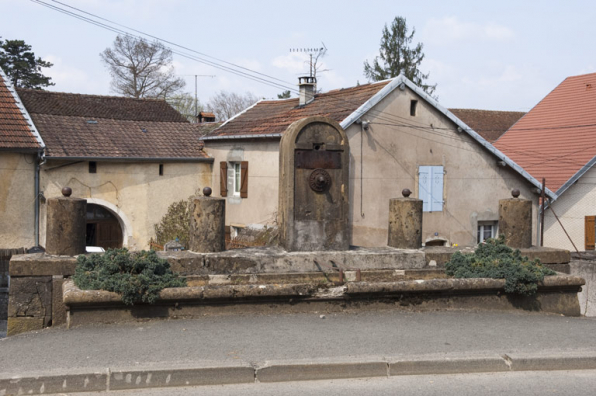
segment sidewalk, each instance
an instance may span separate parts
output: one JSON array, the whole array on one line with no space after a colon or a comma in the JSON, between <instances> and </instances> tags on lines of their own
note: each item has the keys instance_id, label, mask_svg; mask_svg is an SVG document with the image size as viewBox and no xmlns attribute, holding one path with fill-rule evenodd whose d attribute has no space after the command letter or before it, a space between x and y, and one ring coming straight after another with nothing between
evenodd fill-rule
<instances>
[{"instance_id":1,"label":"sidewalk","mask_svg":"<svg viewBox=\"0 0 596 396\"><path fill-rule=\"evenodd\" d=\"M465 312L461 311L408 313L393 311L377 311L360 313L326 314L322 319L320 314L211 316L195 320L154 321L66 329L50 329L0 340L0 394L4 380L14 376L31 377L45 373L60 383L69 375L69 386L78 380L71 375L77 373L86 390L105 390L106 377L112 377L112 386L136 387L173 386L175 380L183 381L180 385L202 378L215 383L254 381L256 376L261 381L280 381L323 378L352 378L366 376L455 372L596 368L596 319L525 313ZM47 380L46 393L51 386L51 381Z\"/></svg>"}]
</instances>

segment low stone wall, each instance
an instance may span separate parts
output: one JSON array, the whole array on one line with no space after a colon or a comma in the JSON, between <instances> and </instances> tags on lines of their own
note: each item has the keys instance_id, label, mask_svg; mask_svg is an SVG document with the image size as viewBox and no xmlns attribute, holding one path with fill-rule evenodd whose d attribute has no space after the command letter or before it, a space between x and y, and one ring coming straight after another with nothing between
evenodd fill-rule
<instances>
[{"instance_id":1,"label":"low stone wall","mask_svg":"<svg viewBox=\"0 0 596 396\"><path fill-rule=\"evenodd\" d=\"M577 294L584 282L580 277L562 276L547 276L539 286L538 293L532 297L505 295L504 290L505 281L494 279L428 279L381 282L348 282L344 284L327 283L273 284L209 284L191 287L164 289L155 305L140 304L131 307L123 304L119 295L113 292L80 290L70 280L64 283L63 300L68 309L68 327L92 323L109 323L150 318L196 318L209 314L267 312L271 313L316 311L323 312L346 310L365 304L366 309L383 308L424 310L429 309L526 310L562 314L568 316L581 316Z\"/></svg>"},{"instance_id":2,"label":"low stone wall","mask_svg":"<svg viewBox=\"0 0 596 396\"><path fill-rule=\"evenodd\" d=\"M596 317L596 256L583 254L582 258L576 257L570 262L571 274L577 276L582 277L586 282L578 296L581 309L581 314L590 317Z\"/></svg>"}]
</instances>

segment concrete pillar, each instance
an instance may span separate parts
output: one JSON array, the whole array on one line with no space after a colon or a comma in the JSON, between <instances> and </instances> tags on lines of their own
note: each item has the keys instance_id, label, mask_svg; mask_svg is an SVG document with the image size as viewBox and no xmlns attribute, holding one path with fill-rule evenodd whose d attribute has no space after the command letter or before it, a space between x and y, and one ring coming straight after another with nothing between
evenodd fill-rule
<instances>
[{"instance_id":1,"label":"concrete pillar","mask_svg":"<svg viewBox=\"0 0 596 396\"><path fill-rule=\"evenodd\" d=\"M86 207L87 201L83 199L71 197L72 191L69 187L64 187L62 190L63 197L47 199L46 253L52 255L64 255L73 256L85 253L86 239Z\"/></svg>"},{"instance_id":2,"label":"concrete pillar","mask_svg":"<svg viewBox=\"0 0 596 396\"><path fill-rule=\"evenodd\" d=\"M398 198L390 199L389 206L388 246L397 248L408 249L419 249L422 245L422 223L423 201L415 198L409 198L411 191L407 189L402 190L403 198Z\"/></svg>"},{"instance_id":3,"label":"concrete pillar","mask_svg":"<svg viewBox=\"0 0 596 396\"><path fill-rule=\"evenodd\" d=\"M532 201L518 198L520 194L519 190L515 189L511 192L514 198L499 200L499 235L504 234L506 245L513 248L529 248L532 244Z\"/></svg>"},{"instance_id":4,"label":"concrete pillar","mask_svg":"<svg viewBox=\"0 0 596 396\"><path fill-rule=\"evenodd\" d=\"M204 196L195 197L191 205L190 212L190 223L189 250L196 252L219 252L225 250L225 199L221 198L210 197L212 190L208 186L203 189Z\"/></svg>"}]
</instances>

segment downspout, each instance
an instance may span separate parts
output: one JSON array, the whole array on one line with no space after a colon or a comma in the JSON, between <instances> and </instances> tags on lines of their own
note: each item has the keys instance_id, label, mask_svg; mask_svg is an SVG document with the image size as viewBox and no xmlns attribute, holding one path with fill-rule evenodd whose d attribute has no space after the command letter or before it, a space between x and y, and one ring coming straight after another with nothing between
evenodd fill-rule
<instances>
[{"instance_id":1,"label":"downspout","mask_svg":"<svg viewBox=\"0 0 596 396\"><path fill-rule=\"evenodd\" d=\"M35 239L35 247L40 247L40 194L40 172L41 166L46 163L46 158L42 149L38 153L38 155L35 173L35 201L34 199L35 205L35 223L34 227Z\"/></svg>"}]
</instances>

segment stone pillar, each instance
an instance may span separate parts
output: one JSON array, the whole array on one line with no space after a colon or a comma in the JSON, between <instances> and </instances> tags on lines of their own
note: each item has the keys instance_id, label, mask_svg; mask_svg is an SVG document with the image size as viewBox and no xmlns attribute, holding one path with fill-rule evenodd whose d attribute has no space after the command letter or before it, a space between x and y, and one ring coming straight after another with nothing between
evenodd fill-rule
<instances>
[{"instance_id":1,"label":"stone pillar","mask_svg":"<svg viewBox=\"0 0 596 396\"><path fill-rule=\"evenodd\" d=\"M225 251L225 199L212 197L210 196L212 191L210 187L204 187L203 192L204 196L195 197L191 205L190 212L190 223L189 250L196 252L203 252L205 253Z\"/></svg>"},{"instance_id":2,"label":"stone pillar","mask_svg":"<svg viewBox=\"0 0 596 396\"><path fill-rule=\"evenodd\" d=\"M402 191L403 198L398 198L390 199L389 206L388 246L403 249L419 249L422 245L422 224L423 202L422 200L409 197L411 192L408 188Z\"/></svg>"},{"instance_id":3,"label":"stone pillar","mask_svg":"<svg viewBox=\"0 0 596 396\"><path fill-rule=\"evenodd\" d=\"M506 245L513 248L529 248L532 244L532 201L518 198L520 194L519 189L514 189L511 195L515 198L499 200L499 235L504 234Z\"/></svg>"},{"instance_id":4,"label":"stone pillar","mask_svg":"<svg viewBox=\"0 0 596 396\"><path fill-rule=\"evenodd\" d=\"M85 253L86 239L86 205L87 201L83 199L71 197L72 191L69 187L64 187L62 190L63 197L47 199L46 253L52 255L65 255L72 256Z\"/></svg>"}]
</instances>

